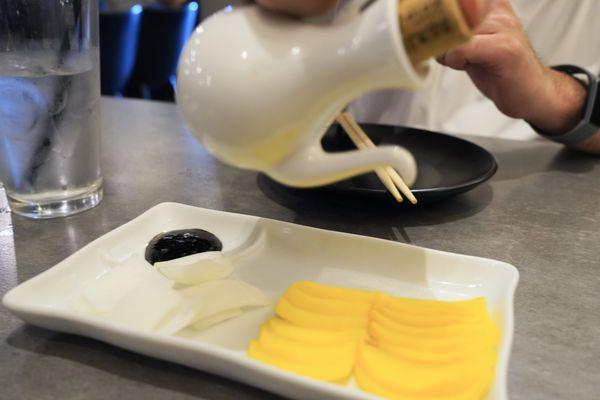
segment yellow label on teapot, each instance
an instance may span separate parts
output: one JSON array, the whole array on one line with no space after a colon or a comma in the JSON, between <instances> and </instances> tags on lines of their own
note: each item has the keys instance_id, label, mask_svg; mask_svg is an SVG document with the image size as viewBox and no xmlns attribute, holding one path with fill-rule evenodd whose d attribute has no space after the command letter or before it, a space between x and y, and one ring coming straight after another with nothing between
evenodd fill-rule
<instances>
[{"instance_id":1,"label":"yellow label on teapot","mask_svg":"<svg viewBox=\"0 0 600 400\"><path fill-rule=\"evenodd\" d=\"M458 0L398 0L398 14L403 41L407 52L413 64L417 64L426 59L438 56L469 40L473 33L464 15Z\"/></svg>"}]
</instances>

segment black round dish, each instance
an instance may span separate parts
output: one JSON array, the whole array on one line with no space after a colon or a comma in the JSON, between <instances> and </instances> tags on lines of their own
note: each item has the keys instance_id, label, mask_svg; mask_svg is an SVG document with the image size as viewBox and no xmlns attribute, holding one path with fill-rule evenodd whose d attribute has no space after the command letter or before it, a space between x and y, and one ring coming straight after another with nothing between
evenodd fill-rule
<instances>
[{"instance_id":1,"label":"black round dish","mask_svg":"<svg viewBox=\"0 0 600 400\"><path fill-rule=\"evenodd\" d=\"M491 178L497 170L497 163L493 156L483 148L471 142L454 136L420 129L374 124L361 124L361 126L376 145L401 145L414 155L418 168L418 176L412 190L421 205L442 200L468 191ZM307 189L290 189L296 194L326 194L343 203L360 201L395 202L374 173L370 173L322 187ZM322 143L325 150L332 152L356 149L339 125L333 125L324 137Z\"/></svg>"}]
</instances>

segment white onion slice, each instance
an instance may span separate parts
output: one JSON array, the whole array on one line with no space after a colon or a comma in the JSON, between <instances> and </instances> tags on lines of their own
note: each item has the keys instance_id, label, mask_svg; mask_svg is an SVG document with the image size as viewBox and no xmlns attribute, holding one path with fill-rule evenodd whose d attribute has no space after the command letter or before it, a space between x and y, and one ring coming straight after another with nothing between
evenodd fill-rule
<instances>
[{"instance_id":1,"label":"white onion slice","mask_svg":"<svg viewBox=\"0 0 600 400\"><path fill-rule=\"evenodd\" d=\"M120 300L107 317L110 320L135 329L146 331L154 331L159 323L165 316L177 308L181 302L181 294L176 290L161 282L154 280L147 280L141 285L139 285Z\"/></svg>"},{"instance_id":2,"label":"white onion slice","mask_svg":"<svg viewBox=\"0 0 600 400\"><path fill-rule=\"evenodd\" d=\"M109 269L102 275L85 286L80 295L69 300L69 306L77 313L95 315L134 329L171 335L192 324L197 329L203 329L228 319L241 315L246 308L268 305L269 301L259 289L242 281L222 278L230 275L233 268L227 259L219 252L209 252L186 257L162 263L156 263L154 268L140 258L131 258ZM175 289L176 283L194 284L182 289Z\"/></svg>"},{"instance_id":3,"label":"white onion slice","mask_svg":"<svg viewBox=\"0 0 600 400\"><path fill-rule=\"evenodd\" d=\"M197 330L204 330L211 326L212 326L225 321L229 319L237 317L243 314L245 312L240 308L236 308L228 310L213 315L209 317L202 319L198 321L193 324L193 328Z\"/></svg>"},{"instance_id":4,"label":"white onion slice","mask_svg":"<svg viewBox=\"0 0 600 400\"><path fill-rule=\"evenodd\" d=\"M147 281L156 282L163 282L167 285L172 283L159 274L149 265L143 260L130 259L112 268L95 280L89 283L83 290L83 300L95 313L100 315L108 313L113 310L120 301L130 292Z\"/></svg>"},{"instance_id":5,"label":"white onion slice","mask_svg":"<svg viewBox=\"0 0 600 400\"><path fill-rule=\"evenodd\" d=\"M268 300L262 292L257 288L242 281L236 280L219 280L187 288L181 291L184 298L185 307L196 309L195 317L192 323L221 312L235 308L265 306L269 304Z\"/></svg>"},{"instance_id":6,"label":"white onion slice","mask_svg":"<svg viewBox=\"0 0 600 400\"><path fill-rule=\"evenodd\" d=\"M166 314L163 317L156 325L156 332L165 335L172 335L184 328L192 324L195 317L195 310L191 308L181 308L181 297L180 302L176 307Z\"/></svg>"},{"instance_id":7,"label":"white onion slice","mask_svg":"<svg viewBox=\"0 0 600 400\"><path fill-rule=\"evenodd\" d=\"M157 331L163 334L173 334L187 326L225 312L235 309L241 309L268 305L269 301L259 289L239 280L216 280L179 290L182 296L181 304L177 307L176 311L159 323ZM192 312L194 317L189 317Z\"/></svg>"},{"instance_id":8,"label":"white onion slice","mask_svg":"<svg viewBox=\"0 0 600 400\"><path fill-rule=\"evenodd\" d=\"M166 277L178 283L186 285L193 285L205 282L222 279L227 277L233 272L233 268L229 260L223 256L222 252L215 251L200 253L163 262L158 262L153 265Z\"/></svg>"}]
</instances>

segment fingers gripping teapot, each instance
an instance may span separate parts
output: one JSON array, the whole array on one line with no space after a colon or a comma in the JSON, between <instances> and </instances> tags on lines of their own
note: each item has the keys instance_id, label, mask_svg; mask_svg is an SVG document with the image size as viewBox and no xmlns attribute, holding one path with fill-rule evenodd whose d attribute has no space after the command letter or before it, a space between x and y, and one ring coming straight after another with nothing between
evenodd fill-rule
<instances>
[{"instance_id":1,"label":"fingers gripping teapot","mask_svg":"<svg viewBox=\"0 0 600 400\"><path fill-rule=\"evenodd\" d=\"M382 147L361 151L325 153L319 141L342 109L354 99L371 90L385 88L418 88L426 82L428 68L414 69L404 49L398 22L398 0L380 0L368 3L363 0L350 3L333 22L325 24L311 23L273 14L251 4L213 15L197 28L184 48L179 65L177 89L177 101L186 124L192 132L214 156L227 163L242 168L262 171L281 183L298 187L319 186L364 173L383 166L393 166L409 185L416 179L416 164L411 154L401 147Z\"/></svg>"}]
</instances>

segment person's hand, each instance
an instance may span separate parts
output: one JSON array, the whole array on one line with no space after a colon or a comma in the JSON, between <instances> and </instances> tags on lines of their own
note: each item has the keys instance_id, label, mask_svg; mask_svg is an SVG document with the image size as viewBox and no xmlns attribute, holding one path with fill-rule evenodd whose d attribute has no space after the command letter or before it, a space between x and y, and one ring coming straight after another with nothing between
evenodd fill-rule
<instances>
[{"instance_id":1,"label":"person's hand","mask_svg":"<svg viewBox=\"0 0 600 400\"><path fill-rule=\"evenodd\" d=\"M479 90L494 102L500 111L510 117L524 119L548 133L562 133L574 128L580 118L586 95L583 87L571 77L545 67L537 57L511 5L509 0L490 0L488 14L475 31L475 36L466 44L439 58L440 63L454 69L466 71Z\"/></svg>"},{"instance_id":2,"label":"person's hand","mask_svg":"<svg viewBox=\"0 0 600 400\"><path fill-rule=\"evenodd\" d=\"M256 3L265 8L283 13L300 17L307 17L321 15L333 10L337 4L337 0L256 0Z\"/></svg>"}]
</instances>

